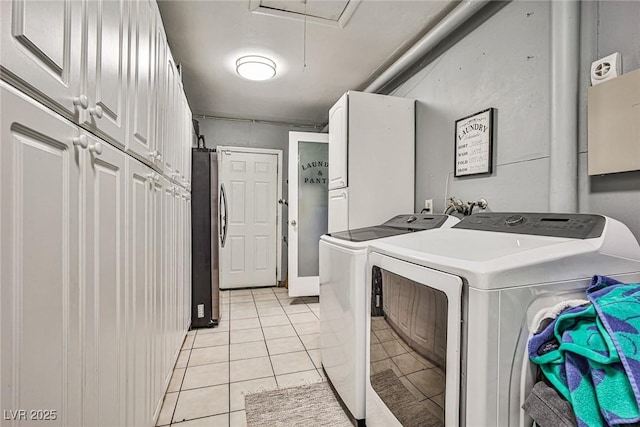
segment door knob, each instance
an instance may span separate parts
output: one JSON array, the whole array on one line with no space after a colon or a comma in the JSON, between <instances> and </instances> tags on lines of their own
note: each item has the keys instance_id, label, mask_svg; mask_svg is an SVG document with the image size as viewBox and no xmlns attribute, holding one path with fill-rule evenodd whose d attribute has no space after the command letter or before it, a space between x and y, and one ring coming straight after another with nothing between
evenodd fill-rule
<instances>
[{"instance_id":1,"label":"door knob","mask_svg":"<svg viewBox=\"0 0 640 427\"><path fill-rule=\"evenodd\" d=\"M89 109L89 111L90 115L94 116L99 119L103 117L103 110L101 106L97 105L94 107Z\"/></svg>"},{"instance_id":2,"label":"door knob","mask_svg":"<svg viewBox=\"0 0 640 427\"><path fill-rule=\"evenodd\" d=\"M298 223L294 220L292 220L291 219L290 224L295 227L297 224Z\"/></svg>"},{"instance_id":3,"label":"door knob","mask_svg":"<svg viewBox=\"0 0 640 427\"><path fill-rule=\"evenodd\" d=\"M73 99L73 104L83 109L87 109L88 107L88 99L86 95L81 95Z\"/></svg>"},{"instance_id":4,"label":"door knob","mask_svg":"<svg viewBox=\"0 0 640 427\"><path fill-rule=\"evenodd\" d=\"M72 141L75 146L79 146L81 148L86 149L88 146L88 139L86 135L80 135L77 137L73 137Z\"/></svg>"},{"instance_id":5,"label":"door knob","mask_svg":"<svg viewBox=\"0 0 640 427\"><path fill-rule=\"evenodd\" d=\"M96 142L89 145L89 151L98 155L102 154L102 145L100 142Z\"/></svg>"}]
</instances>

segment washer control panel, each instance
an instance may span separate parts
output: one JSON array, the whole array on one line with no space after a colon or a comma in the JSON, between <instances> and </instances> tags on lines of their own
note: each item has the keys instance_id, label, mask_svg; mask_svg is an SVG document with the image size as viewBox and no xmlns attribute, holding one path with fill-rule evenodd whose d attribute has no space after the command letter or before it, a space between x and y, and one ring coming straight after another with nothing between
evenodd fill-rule
<instances>
[{"instance_id":1,"label":"washer control panel","mask_svg":"<svg viewBox=\"0 0 640 427\"><path fill-rule=\"evenodd\" d=\"M584 239L600 237L603 231L606 221L605 217L599 215L583 214L523 213L482 213L466 217L452 228L524 234L570 238Z\"/></svg>"},{"instance_id":2,"label":"washer control panel","mask_svg":"<svg viewBox=\"0 0 640 427\"><path fill-rule=\"evenodd\" d=\"M412 231L427 230L441 227L446 221L448 217L447 215L419 214L408 214L404 215L399 215L390 219L381 226L386 226L412 230Z\"/></svg>"}]
</instances>

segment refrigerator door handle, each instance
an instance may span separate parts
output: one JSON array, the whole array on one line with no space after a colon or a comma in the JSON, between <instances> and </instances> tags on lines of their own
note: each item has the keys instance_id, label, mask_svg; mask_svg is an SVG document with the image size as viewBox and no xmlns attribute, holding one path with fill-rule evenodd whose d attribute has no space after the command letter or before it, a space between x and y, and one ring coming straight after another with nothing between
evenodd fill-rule
<instances>
[{"instance_id":1,"label":"refrigerator door handle","mask_svg":"<svg viewBox=\"0 0 640 427\"><path fill-rule=\"evenodd\" d=\"M227 200L226 195L225 188L223 183L221 183L220 190L220 204L219 208L220 222L220 239L221 247L224 248L226 242L228 221L227 218L228 211L227 210ZM224 211L222 210L224 206Z\"/></svg>"}]
</instances>

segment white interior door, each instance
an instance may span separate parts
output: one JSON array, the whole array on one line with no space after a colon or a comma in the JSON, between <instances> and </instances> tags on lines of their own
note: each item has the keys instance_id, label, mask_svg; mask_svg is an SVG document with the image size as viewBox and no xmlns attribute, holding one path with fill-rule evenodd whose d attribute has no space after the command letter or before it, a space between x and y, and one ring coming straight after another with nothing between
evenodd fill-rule
<instances>
[{"instance_id":1,"label":"white interior door","mask_svg":"<svg viewBox=\"0 0 640 427\"><path fill-rule=\"evenodd\" d=\"M220 285L221 289L265 286L276 286L278 198L278 154L272 153L237 151L227 148L219 148L219 210L220 219L219 229Z\"/></svg>"},{"instance_id":2,"label":"white interior door","mask_svg":"<svg viewBox=\"0 0 640 427\"><path fill-rule=\"evenodd\" d=\"M328 134L300 132L289 132L289 183L288 270L289 296L313 296L319 294L319 270L318 261L320 236L327 233L328 219Z\"/></svg>"}]
</instances>

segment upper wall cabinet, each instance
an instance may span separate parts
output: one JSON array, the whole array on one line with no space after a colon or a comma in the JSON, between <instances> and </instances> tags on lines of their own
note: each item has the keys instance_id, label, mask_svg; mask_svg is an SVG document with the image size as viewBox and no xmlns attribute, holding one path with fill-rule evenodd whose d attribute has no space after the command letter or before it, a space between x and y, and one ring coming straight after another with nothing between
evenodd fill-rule
<instances>
[{"instance_id":1,"label":"upper wall cabinet","mask_svg":"<svg viewBox=\"0 0 640 427\"><path fill-rule=\"evenodd\" d=\"M153 2L146 0L131 3L130 20L130 69L128 97L129 101L129 127L127 149L130 153L142 160L148 161L152 157L156 156L153 139L154 112L153 107L154 88L155 50L154 44L156 11Z\"/></svg>"},{"instance_id":2,"label":"upper wall cabinet","mask_svg":"<svg viewBox=\"0 0 640 427\"><path fill-rule=\"evenodd\" d=\"M5 0L0 0L1 23L0 78L72 121L166 175L183 183L188 180L190 155L187 151L191 144L191 114L184 93L179 72L168 45L161 17L155 0Z\"/></svg>"},{"instance_id":3,"label":"upper wall cabinet","mask_svg":"<svg viewBox=\"0 0 640 427\"><path fill-rule=\"evenodd\" d=\"M175 64L171 55L168 53L167 62L166 98L165 119L166 124L165 133L166 142L176 141L176 124L171 118L177 117L177 96L178 80L179 78ZM165 167L165 172L174 171L176 167L176 162L174 161L176 148L175 149L175 144L166 144Z\"/></svg>"},{"instance_id":4,"label":"upper wall cabinet","mask_svg":"<svg viewBox=\"0 0 640 427\"><path fill-rule=\"evenodd\" d=\"M167 85L168 65L167 61L168 53L168 45L163 28L161 19L158 17L156 28L156 44L155 55L156 59L155 74L156 90L155 105L156 135L155 141L156 145L153 155L153 162L160 171L164 171L164 166L166 155L166 150L169 141L166 135L167 124L166 113L168 107L167 102Z\"/></svg>"},{"instance_id":5,"label":"upper wall cabinet","mask_svg":"<svg viewBox=\"0 0 640 427\"><path fill-rule=\"evenodd\" d=\"M86 28L85 51L83 68L87 74L84 83L83 93L86 97L86 108L82 108L81 119L82 125L112 143L124 147L126 132L126 104L128 36L127 17L129 7L133 7L133 3L122 1L89 1L85 3L86 9Z\"/></svg>"},{"instance_id":6,"label":"upper wall cabinet","mask_svg":"<svg viewBox=\"0 0 640 427\"><path fill-rule=\"evenodd\" d=\"M330 110L329 115L329 162L330 166L329 173L329 190L348 187L347 176L347 164L348 158L347 154L348 142L348 95L345 93Z\"/></svg>"},{"instance_id":7,"label":"upper wall cabinet","mask_svg":"<svg viewBox=\"0 0 640 427\"><path fill-rule=\"evenodd\" d=\"M86 105L86 98L80 98L80 75L81 37L83 3L76 1L50 1L15 0L11 1L0 1L1 23L0 35L1 41L0 58L2 78L70 119L77 121L80 104Z\"/></svg>"}]
</instances>

